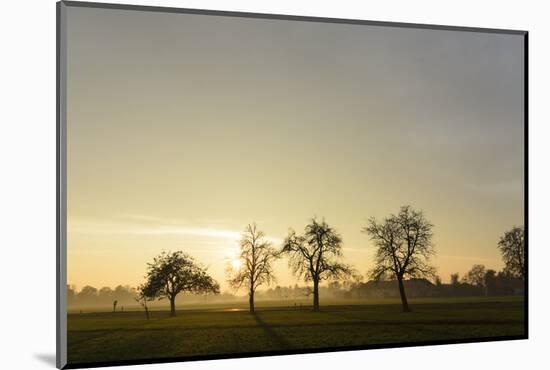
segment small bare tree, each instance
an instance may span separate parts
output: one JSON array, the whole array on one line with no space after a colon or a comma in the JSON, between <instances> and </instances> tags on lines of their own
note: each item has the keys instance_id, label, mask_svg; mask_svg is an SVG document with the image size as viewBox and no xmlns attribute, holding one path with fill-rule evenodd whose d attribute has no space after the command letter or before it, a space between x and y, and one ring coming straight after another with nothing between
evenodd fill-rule
<instances>
[{"instance_id":1,"label":"small bare tree","mask_svg":"<svg viewBox=\"0 0 550 370\"><path fill-rule=\"evenodd\" d=\"M319 311L319 285L322 280L335 279L342 277L351 275L353 271L349 266L338 261L342 256L342 240L338 233L324 221L319 223L314 217L306 227L304 236L297 235L295 231L291 229L283 244L281 252L289 255L290 260L289 264L295 275L313 283L313 307L314 311Z\"/></svg>"},{"instance_id":2,"label":"small bare tree","mask_svg":"<svg viewBox=\"0 0 550 370\"><path fill-rule=\"evenodd\" d=\"M152 291L152 287L151 286L146 284L141 284L136 290L136 297L134 297L134 298L144 309L147 321L150 317L147 303L154 300L155 292Z\"/></svg>"},{"instance_id":3,"label":"small bare tree","mask_svg":"<svg viewBox=\"0 0 550 370\"><path fill-rule=\"evenodd\" d=\"M513 228L506 232L500 239L498 243L498 248L500 249L505 265L505 271L515 276L525 280L525 247L524 228L515 226Z\"/></svg>"},{"instance_id":4,"label":"small bare tree","mask_svg":"<svg viewBox=\"0 0 550 370\"><path fill-rule=\"evenodd\" d=\"M248 225L242 235L240 242L240 252L239 256L240 262L240 268L236 271L230 271L230 277L229 282L230 286L236 289L246 286L249 297L249 309L251 313L255 312L254 299L254 295L257 288L262 285L266 284L268 285L275 281L272 264L274 260L278 258L278 252L265 237L264 233L258 229L255 223Z\"/></svg>"},{"instance_id":5,"label":"small bare tree","mask_svg":"<svg viewBox=\"0 0 550 370\"><path fill-rule=\"evenodd\" d=\"M435 253L432 241L432 231L433 225L426 219L421 211L417 211L409 206L402 206L398 215L392 214L379 223L375 218L370 218L366 227L361 230L370 236L377 248L375 266L371 273L372 279L379 280L389 273L398 281L399 290L404 312L410 311L403 282L406 277L413 278L423 277L430 278L435 278L435 269L429 265L429 258Z\"/></svg>"}]
</instances>

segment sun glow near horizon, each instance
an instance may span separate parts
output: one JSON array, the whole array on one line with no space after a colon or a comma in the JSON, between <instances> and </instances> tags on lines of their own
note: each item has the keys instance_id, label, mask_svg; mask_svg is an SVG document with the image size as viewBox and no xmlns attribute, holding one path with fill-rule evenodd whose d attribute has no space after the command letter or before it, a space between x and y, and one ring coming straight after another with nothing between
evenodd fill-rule
<instances>
[{"instance_id":1,"label":"sun glow near horizon","mask_svg":"<svg viewBox=\"0 0 550 370\"><path fill-rule=\"evenodd\" d=\"M93 262L96 258L94 252L87 255L91 266L81 269L88 264L82 261L79 265L81 271L75 271L69 262L69 281L77 286L92 285L103 286L130 285L137 286L141 280L146 264L157 254L164 250L169 251L181 250L197 259L200 264L207 266L209 270L221 284L224 290L232 290L227 284L228 277L242 266L239 247L242 231L233 230L229 228L208 226L186 225L181 220L171 221L155 217L155 224L146 224L122 217L118 223L114 222L83 220L73 220L68 231L69 239L74 247L68 253L73 256L70 260L81 259L81 253L77 240L97 240L93 245L101 245L103 241L107 242L116 235L115 239L121 256L131 252L134 258L130 258L130 262L141 261L136 265L129 265L127 269L115 270L99 276L103 278L109 278L104 280L96 278L86 280L85 270L88 270L88 276L93 276L98 271ZM491 268L499 269L502 264L498 259L479 256L468 256L436 254L434 262L444 267L442 278L445 282L450 273L459 272L461 276L474 263L484 264ZM346 248L346 235L344 235L344 260L353 264L365 275L374 250L368 239L364 238L363 248ZM283 285L304 284L291 275L288 269L286 260L276 261L276 270L282 278L277 282ZM265 238L278 248L282 242L282 238L267 234ZM119 243L118 239L140 240L138 249L134 243ZM100 260L105 249L97 248ZM449 264L462 267L449 268ZM117 257L112 263L121 262Z\"/></svg>"}]
</instances>

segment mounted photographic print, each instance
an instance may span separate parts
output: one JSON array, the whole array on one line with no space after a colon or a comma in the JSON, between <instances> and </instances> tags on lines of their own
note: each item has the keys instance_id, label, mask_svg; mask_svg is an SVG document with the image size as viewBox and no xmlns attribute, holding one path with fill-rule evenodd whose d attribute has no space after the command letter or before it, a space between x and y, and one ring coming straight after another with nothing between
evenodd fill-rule
<instances>
[{"instance_id":1,"label":"mounted photographic print","mask_svg":"<svg viewBox=\"0 0 550 370\"><path fill-rule=\"evenodd\" d=\"M527 32L338 19L76 2L58 2L58 368L70 368L443 344L527 338Z\"/></svg>"}]
</instances>

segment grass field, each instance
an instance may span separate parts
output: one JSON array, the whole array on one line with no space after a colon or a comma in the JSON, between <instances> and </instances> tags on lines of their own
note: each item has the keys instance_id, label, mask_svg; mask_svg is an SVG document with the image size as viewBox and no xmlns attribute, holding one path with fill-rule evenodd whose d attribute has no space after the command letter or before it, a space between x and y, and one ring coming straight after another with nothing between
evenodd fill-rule
<instances>
[{"instance_id":1,"label":"grass field","mask_svg":"<svg viewBox=\"0 0 550 370\"><path fill-rule=\"evenodd\" d=\"M231 354L286 350L320 349L330 347L363 346L409 342L439 341L507 336L520 336L525 333L523 303L521 297L483 298L471 298L411 300L412 313L403 313L397 300L357 301L321 301L321 312L315 313L305 306L301 309L285 302L257 302L258 311L254 316L244 310L247 304L185 306L176 317L170 318L167 311L153 311L150 320L146 320L142 311L79 313L68 313L68 359L70 364L106 361Z\"/></svg>"}]
</instances>

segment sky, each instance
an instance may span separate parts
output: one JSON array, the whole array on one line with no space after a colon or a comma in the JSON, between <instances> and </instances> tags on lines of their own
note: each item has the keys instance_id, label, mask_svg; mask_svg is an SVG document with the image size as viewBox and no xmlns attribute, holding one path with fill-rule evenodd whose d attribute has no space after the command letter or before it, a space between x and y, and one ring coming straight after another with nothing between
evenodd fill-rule
<instances>
[{"instance_id":1,"label":"sky","mask_svg":"<svg viewBox=\"0 0 550 370\"><path fill-rule=\"evenodd\" d=\"M182 250L200 262L227 291L226 268L236 256L240 234L248 223L255 222L277 248L291 227L301 232L311 217L324 218L343 238L344 261L353 265L364 276L373 266L375 246L361 230L369 217L383 218L407 204L421 210L434 225L435 266L444 283L454 271L463 275L475 263L499 270L503 267L497 247L498 238L510 227L523 224L524 162L523 39L520 35L325 23L68 7L67 97L68 111L68 282L80 288L88 284L96 287L143 283L147 263L160 252ZM279 285L297 283L283 258L275 267Z\"/></svg>"}]
</instances>

